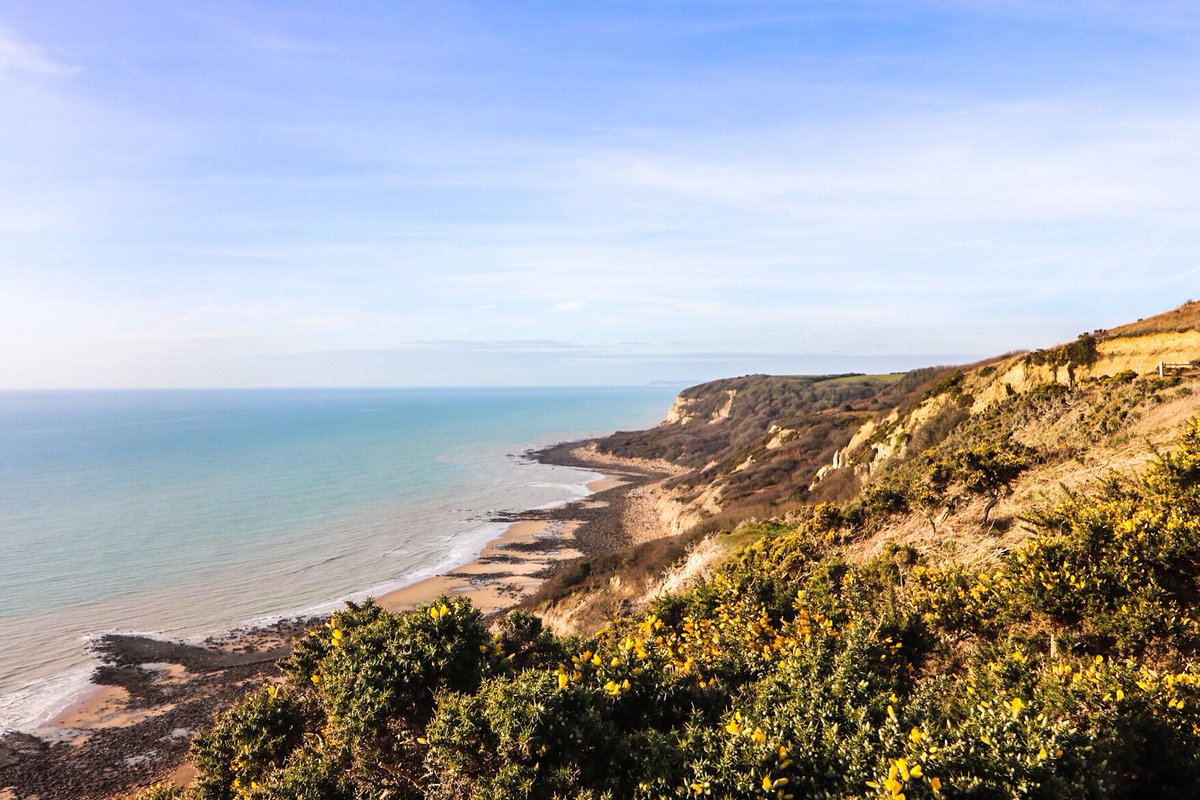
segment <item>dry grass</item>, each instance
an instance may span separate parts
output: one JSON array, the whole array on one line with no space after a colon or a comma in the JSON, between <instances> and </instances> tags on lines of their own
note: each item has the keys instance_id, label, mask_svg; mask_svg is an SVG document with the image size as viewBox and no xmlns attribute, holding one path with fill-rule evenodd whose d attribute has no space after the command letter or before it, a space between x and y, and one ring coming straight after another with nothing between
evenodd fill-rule
<instances>
[{"instance_id":1,"label":"dry grass","mask_svg":"<svg viewBox=\"0 0 1200 800\"><path fill-rule=\"evenodd\" d=\"M1200 330L1200 302L1189 301L1183 305L1170 311L1111 329L1103 333L1100 338L1105 339L1192 330Z\"/></svg>"},{"instance_id":2,"label":"dry grass","mask_svg":"<svg viewBox=\"0 0 1200 800\"><path fill-rule=\"evenodd\" d=\"M1020 519L1030 508L1054 502L1065 489L1077 490L1115 473L1129 476L1138 472L1154 457L1155 450L1168 450L1186 422L1200 414L1200 394L1180 392L1165 402L1148 407L1142 418L1125 430L1087 451L1082 458L1054 463L1029 470L1014 484L1012 495L1000 502L991 514L992 525L983 525L984 499L978 499L962 506L937 521L936 532L925 517L916 514L899 519L865 540L847 545L846 556L851 561L864 562L883 553L890 543L916 548L932 561L950 560L969 565L981 565L994 562L1003 552L1018 545L1028 537L1030 531Z\"/></svg>"}]
</instances>

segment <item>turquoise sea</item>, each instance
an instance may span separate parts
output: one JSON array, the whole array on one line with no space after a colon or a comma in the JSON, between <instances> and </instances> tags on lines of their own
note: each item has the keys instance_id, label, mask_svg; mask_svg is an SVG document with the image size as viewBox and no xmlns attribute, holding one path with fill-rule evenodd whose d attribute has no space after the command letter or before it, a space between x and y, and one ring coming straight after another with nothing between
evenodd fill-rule
<instances>
[{"instance_id":1,"label":"turquoise sea","mask_svg":"<svg viewBox=\"0 0 1200 800\"><path fill-rule=\"evenodd\" d=\"M401 389L25 392L0 392L0 642L0 727L36 727L84 687L93 664L87 654L87 637L110 631L132 631L188 638L217 634L241 624L332 607L342 599L395 588L469 559L504 526L487 522L493 512L551 505L582 496L595 473L528 462L518 456L528 448L623 429L645 428L661 420L676 390L664 388L580 389Z\"/></svg>"}]
</instances>

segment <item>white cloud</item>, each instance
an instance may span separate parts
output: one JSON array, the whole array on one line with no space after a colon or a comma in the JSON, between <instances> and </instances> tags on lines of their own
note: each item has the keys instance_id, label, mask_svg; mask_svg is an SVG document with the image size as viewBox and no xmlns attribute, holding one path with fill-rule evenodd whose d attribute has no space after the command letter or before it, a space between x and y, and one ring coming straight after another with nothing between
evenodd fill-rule
<instances>
[{"instance_id":1,"label":"white cloud","mask_svg":"<svg viewBox=\"0 0 1200 800\"><path fill-rule=\"evenodd\" d=\"M38 75L64 75L79 72L77 68L58 62L47 55L41 47L21 41L10 31L0 27L0 75L7 73L26 73Z\"/></svg>"}]
</instances>

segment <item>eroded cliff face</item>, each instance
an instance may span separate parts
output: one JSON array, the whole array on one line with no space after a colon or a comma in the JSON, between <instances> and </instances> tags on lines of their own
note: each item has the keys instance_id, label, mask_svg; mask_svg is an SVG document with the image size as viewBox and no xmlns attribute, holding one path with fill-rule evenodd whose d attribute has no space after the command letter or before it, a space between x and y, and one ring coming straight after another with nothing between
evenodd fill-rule
<instances>
[{"instance_id":1,"label":"eroded cliff face","mask_svg":"<svg viewBox=\"0 0 1200 800\"><path fill-rule=\"evenodd\" d=\"M709 424L715 424L730 417L737 394L737 388L724 390L725 401L718 408L712 408L712 398L708 393L690 397L682 394L677 397L668 411L662 425L675 425L684 426L703 419Z\"/></svg>"},{"instance_id":2,"label":"eroded cliff face","mask_svg":"<svg viewBox=\"0 0 1200 800\"><path fill-rule=\"evenodd\" d=\"M1065 360L1060 362L1038 363L1025 355L1012 357L998 365L997 374L982 382L975 392L973 411L979 411L1012 392L1025 392L1038 385L1054 382L1067 385L1083 379L1115 375L1129 371L1139 375L1157 374L1159 364L1186 364L1200 358L1200 331L1190 330L1127 335L1096 337L1093 360Z\"/></svg>"},{"instance_id":3,"label":"eroded cliff face","mask_svg":"<svg viewBox=\"0 0 1200 800\"><path fill-rule=\"evenodd\" d=\"M801 502L815 473L863 424L903 402L940 374L937 369L895 375L787 376L754 375L697 385L681 392L662 424L652 430L614 435L598 442L598 448L607 454L623 457L664 459L684 469L668 483L663 515L670 519L670 530L678 532L729 513L754 513L754 507L789 502Z\"/></svg>"},{"instance_id":4,"label":"eroded cliff face","mask_svg":"<svg viewBox=\"0 0 1200 800\"><path fill-rule=\"evenodd\" d=\"M1158 375L1160 364L1182 365L1200 361L1200 330L1155 330L1156 324L1180 326L1179 310L1120 329L1080 338L1080 342L1040 351L1009 355L957 371L945 371L946 385L927 388L925 397L903 397L906 402L883 413L868 415L809 477L808 493L816 492L823 480L840 471L852 471L857 486L887 461L908 456L913 447L929 443L918 435L935 425L950 427L966 416L981 414L997 402L1051 383L1069 386L1088 380L1125 374ZM802 431L773 420L761 434L761 441L744 443L734 461L714 459L704 465L699 480L678 484L663 494L663 517L672 535L719 515L730 500L730 477L748 471L791 443L811 448ZM714 401L715 391L703 392L704 387L695 387L677 400L663 425L683 425L703 419L710 425L733 417L736 389L724 389L728 402L718 407ZM1198 303L1184 307L1187 321L1199 314Z\"/></svg>"},{"instance_id":5,"label":"eroded cliff face","mask_svg":"<svg viewBox=\"0 0 1200 800\"><path fill-rule=\"evenodd\" d=\"M961 371L961 378L926 397L910 408L897 408L880 419L866 421L852 437L817 473L812 488L837 470L852 469L860 480L868 477L882 464L891 459L908 455L916 434L950 409L960 409L963 415L977 415L1008 397L1029 392L1048 384L1074 386L1086 381L1122 375L1157 376L1161 364L1169 365L1166 371L1170 374L1187 371L1180 366L1200 361L1200 331L1190 330L1124 335L1100 335L1073 354L1066 345L1044 351L1018 354L987 362Z\"/></svg>"},{"instance_id":6,"label":"eroded cliff face","mask_svg":"<svg viewBox=\"0 0 1200 800\"><path fill-rule=\"evenodd\" d=\"M662 425L685 425L694 420L695 416L689 409L695 404L695 400L679 395L675 400L669 409Z\"/></svg>"}]
</instances>

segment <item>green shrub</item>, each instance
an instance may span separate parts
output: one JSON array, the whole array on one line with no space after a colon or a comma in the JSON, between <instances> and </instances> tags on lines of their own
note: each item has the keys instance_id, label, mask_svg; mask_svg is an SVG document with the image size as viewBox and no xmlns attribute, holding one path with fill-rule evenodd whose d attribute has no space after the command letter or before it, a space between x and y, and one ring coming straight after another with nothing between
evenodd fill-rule
<instances>
[{"instance_id":1,"label":"green shrub","mask_svg":"<svg viewBox=\"0 0 1200 800\"><path fill-rule=\"evenodd\" d=\"M355 800L359 796L350 777L346 760L332 755L319 745L310 742L292 754L279 770L272 773L248 795L249 800Z\"/></svg>"},{"instance_id":2,"label":"green shrub","mask_svg":"<svg viewBox=\"0 0 1200 800\"><path fill-rule=\"evenodd\" d=\"M598 688L571 682L561 689L556 672L534 669L511 678L495 678L486 682L477 693L448 693L442 697L428 733L430 769L455 793L481 798L519 798L560 796L576 786L600 787L612 783L612 749L621 745L610 722L600 708L606 697Z\"/></svg>"},{"instance_id":3,"label":"green shrub","mask_svg":"<svg viewBox=\"0 0 1200 800\"><path fill-rule=\"evenodd\" d=\"M482 621L482 615L466 598L442 598L415 614L374 614L369 621L342 628L343 618L334 617L328 637L334 643L311 678L318 682L320 698L331 724L355 740L383 736L392 724L402 720L420 724L433 712L435 694L442 689L473 692L480 684L491 637Z\"/></svg>"},{"instance_id":4,"label":"green shrub","mask_svg":"<svg viewBox=\"0 0 1200 800\"><path fill-rule=\"evenodd\" d=\"M202 800L231 800L253 789L274 768L281 764L290 752L304 737L304 717L301 701L295 693L272 685L252 693L220 717L216 725L196 737L192 745L191 755L199 774L195 787L195 795Z\"/></svg>"},{"instance_id":5,"label":"green shrub","mask_svg":"<svg viewBox=\"0 0 1200 800\"><path fill-rule=\"evenodd\" d=\"M130 797L139 800L182 800L185 796L184 791L175 785L163 783L148 788Z\"/></svg>"}]
</instances>

